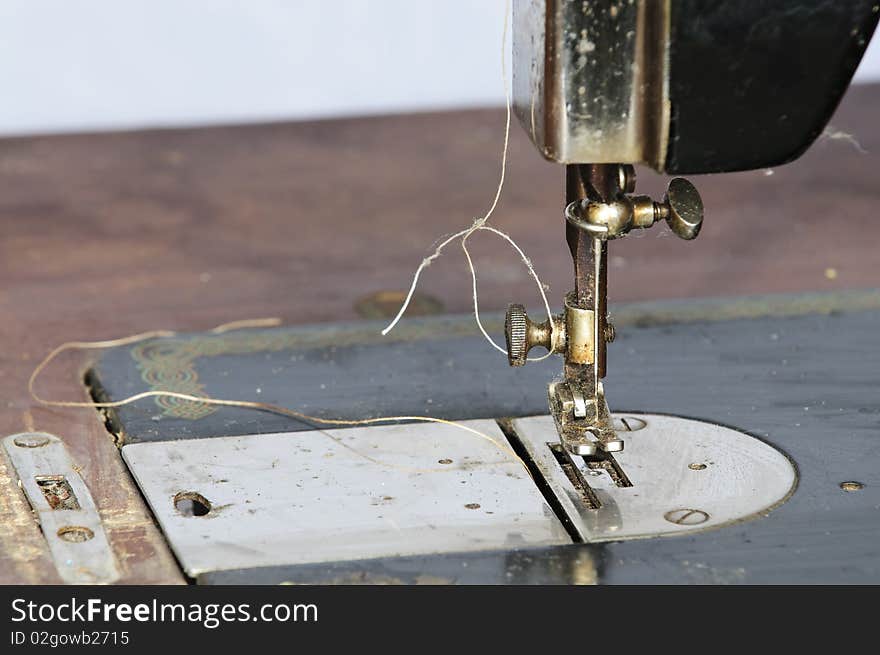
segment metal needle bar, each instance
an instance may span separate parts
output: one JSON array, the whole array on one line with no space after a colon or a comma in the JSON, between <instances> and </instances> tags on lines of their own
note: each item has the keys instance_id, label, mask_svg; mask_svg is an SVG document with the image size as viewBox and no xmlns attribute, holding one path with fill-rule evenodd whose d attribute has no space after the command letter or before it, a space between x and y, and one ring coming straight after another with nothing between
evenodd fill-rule
<instances>
[{"instance_id":1,"label":"metal needle bar","mask_svg":"<svg viewBox=\"0 0 880 655\"><path fill-rule=\"evenodd\" d=\"M599 380L605 376L606 358L605 319L607 312L607 242L597 238L566 223L566 237L574 263L576 304L581 308L594 311L594 333L595 355L591 370L585 371L585 366L566 361L565 377L579 379L592 398L596 395ZM602 202L611 202L621 191L619 166L615 164L593 164L589 165L570 165L566 167L566 205L579 200L586 199Z\"/></svg>"}]
</instances>

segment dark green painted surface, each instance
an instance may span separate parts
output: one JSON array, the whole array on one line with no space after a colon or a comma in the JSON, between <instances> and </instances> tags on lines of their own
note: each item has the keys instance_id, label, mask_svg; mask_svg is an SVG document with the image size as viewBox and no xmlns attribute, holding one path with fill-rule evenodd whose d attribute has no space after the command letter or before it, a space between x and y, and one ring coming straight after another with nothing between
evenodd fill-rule
<instances>
[{"instance_id":1,"label":"dark green painted surface","mask_svg":"<svg viewBox=\"0 0 880 655\"><path fill-rule=\"evenodd\" d=\"M798 465L801 483L793 497L768 517L692 536L616 543L599 547L573 546L571 553L586 548L593 558L602 583L722 582L727 583L880 583L880 310L848 311L836 309L829 314L792 315L624 328L610 350L606 390L612 409L676 414L731 425L758 435L788 453ZM262 393L250 397L282 403L308 411L347 416L416 412L458 418L544 413L545 382L557 372L558 362L509 369L502 358L475 336L440 337L430 329L423 330L425 338L330 347L315 345L303 351L284 351L267 356L224 356L197 362L209 393L239 397L262 384ZM199 421L152 419L160 410L151 403L118 414L129 439L174 438L301 428L269 415L224 410ZM473 555L440 554L434 564L420 563L426 573L449 571L448 562L479 561L482 575L471 574L458 582L510 582L504 563L511 553ZM113 397L143 388L128 352L120 350L102 360L97 375ZM212 574L203 581L248 581L311 575L282 568L273 572ZM382 562L340 565L344 574L407 571L405 562ZM845 492L838 485L851 479L865 484L861 491ZM558 566L543 577L546 582L564 581ZM335 571L310 567L316 581Z\"/></svg>"}]
</instances>

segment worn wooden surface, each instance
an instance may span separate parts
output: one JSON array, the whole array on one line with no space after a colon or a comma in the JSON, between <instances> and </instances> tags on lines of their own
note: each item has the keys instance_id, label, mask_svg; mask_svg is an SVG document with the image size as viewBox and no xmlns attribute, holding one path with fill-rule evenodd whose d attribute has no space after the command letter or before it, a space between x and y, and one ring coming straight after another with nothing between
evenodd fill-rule
<instances>
[{"instance_id":1,"label":"worn wooden surface","mask_svg":"<svg viewBox=\"0 0 880 655\"><path fill-rule=\"evenodd\" d=\"M100 507L127 582L181 581L178 570L130 480L96 412L44 408L30 401L25 386L33 366L54 344L71 339L104 339L162 326L193 331L238 318L275 315L292 324L356 318L355 303L370 292L404 288L413 269L435 238L465 225L488 206L497 180L503 114L488 111L209 129L11 139L0 142L0 343L1 434L37 429L56 433L65 441ZM609 296L616 301L880 286L872 229L880 195L877 179L880 134L875 125L880 86L853 87L832 123L836 130L854 135L860 146L839 133L818 143L803 159L782 169L696 179L707 206L706 225L697 243L679 242L659 228L612 245ZM523 244L557 300L570 285L570 266L561 220L562 170L542 161L514 127L508 184L495 221ZM0 457L0 582L58 582L48 553L4 458ZM474 239L484 307L498 310L512 300L534 304L536 296L515 254L482 234ZM449 312L468 311L470 282L455 249L424 275L424 291L438 298ZM89 358L71 355L57 362L40 383L45 396L74 400L86 397L81 381ZM639 189L660 196L663 180L643 171Z\"/></svg>"}]
</instances>

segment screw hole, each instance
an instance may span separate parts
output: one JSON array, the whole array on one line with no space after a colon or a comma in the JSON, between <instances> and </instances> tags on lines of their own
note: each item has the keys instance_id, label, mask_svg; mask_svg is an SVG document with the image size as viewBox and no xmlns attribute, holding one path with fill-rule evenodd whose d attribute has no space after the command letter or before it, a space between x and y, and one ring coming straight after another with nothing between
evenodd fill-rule
<instances>
[{"instance_id":1,"label":"screw hole","mask_svg":"<svg viewBox=\"0 0 880 655\"><path fill-rule=\"evenodd\" d=\"M212 507L210 501L200 494L195 492L180 492L174 496L174 505L178 512L184 516L193 517L205 516L210 512Z\"/></svg>"},{"instance_id":2,"label":"screw hole","mask_svg":"<svg viewBox=\"0 0 880 655\"><path fill-rule=\"evenodd\" d=\"M439 464L448 465L453 463L453 460L448 458L444 458L444 459L437 460Z\"/></svg>"},{"instance_id":3,"label":"screw hole","mask_svg":"<svg viewBox=\"0 0 880 655\"><path fill-rule=\"evenodd\" d=\"M858 491L864 488L864 486L862 483L855 481L846 481L839 484L840 488L845 491L849 492Z\"/></svg>"},{"instance_id":4,"label":"screw hole","mask_svg":"<svg viewBox=\"0 0 880 655\"><path fill-rule=\"evenodd\" d=\"M469 503L464 506L464 507L468 509L472 509L473 510L478 509L482 506L481 505L477 503Z\"/></svg>"},{"instance_id":5,"label":"screw hole","mask_svg":"<svg viewBox=\"0 0 880 655\"><path fill-rule=\"evenodd\" d=\"M58 529L57 536L62 540L73 543L79 543L91 540L94 536L94 532L89 528L81 526L65 526Z\"/></svg>"},{"instance_id":6,"label":"screw hole","mask_svg":"<svg viewBox=\"0 0 880 655\"><path fill-rule=\"evenodd\" d=\"M705 470L707 467L707 465L703 463L692 463L690 464L689 464L688 468L692 470L697 471Z\"/></svg>"}]
</instances>

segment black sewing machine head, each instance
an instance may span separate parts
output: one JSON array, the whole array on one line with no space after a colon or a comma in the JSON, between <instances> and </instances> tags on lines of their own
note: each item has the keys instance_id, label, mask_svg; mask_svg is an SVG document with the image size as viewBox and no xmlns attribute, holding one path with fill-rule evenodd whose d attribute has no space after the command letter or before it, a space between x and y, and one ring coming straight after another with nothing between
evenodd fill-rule
<instances>
[{"instance_id":1,"label":"black sewing machine head","mask_svg":"<svg viewBox=\"0 0 880 655\"><path fill-rule=\"evenodd\" d=\"M514 103L519 120L545 158L568 164L605 163L644 163L661 172L696 174L755 169L780 165L799 157L821 133L847 87L880 17L876 0L594 0L514 0Z\"/></svg>"},{"instance_id":2,"label":"black sewing machine head","mask_svg":"<svg viewBox=\"0 0 880 655\"><path fill-rule=\"evenodd\" d=\"M616 334L606 310L608 242L665 220L674 234L690 241L698 235L703 221L703 203L694 185L680 177L671 181L665 198L658 202L647 196L635 196L635 164L642 163L664 173L713 173L775 166L799 157L821 133L849 83L878 21L877 0L723 0L515 0L513 22L513 93L516 116L544 157L566 165L566 239L574 264L575 289L564 297L564 312L540 324L532 322L521 305L510 305L505 326L510 365L522 367L531 348L539 346L564 357L564 379L549 386L549 402L564 450L569 454L589 456L623 450L623 442L616 434L604 396L606 345Z\"/></svg>"}]
</instances>

